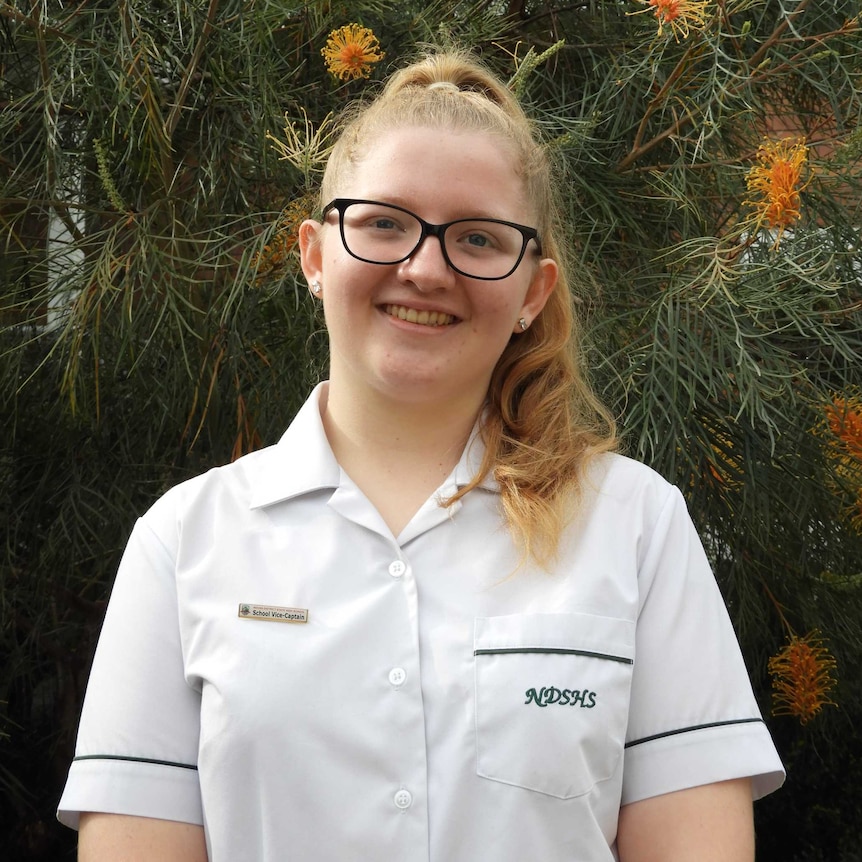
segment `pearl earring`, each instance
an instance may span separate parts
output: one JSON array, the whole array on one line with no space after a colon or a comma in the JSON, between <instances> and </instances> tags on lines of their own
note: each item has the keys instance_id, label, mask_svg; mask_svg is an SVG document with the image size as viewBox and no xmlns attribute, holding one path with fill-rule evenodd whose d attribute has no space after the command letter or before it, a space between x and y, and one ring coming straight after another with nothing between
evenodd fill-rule
<instances>
[{"instance_id":1,"label":"pearl earring","mask_svg":"<svg viewBox=\"0 0 862 862\"><path fill-rule=\"evenodd\" d=\"M527 322L525 318L521 317L518 322L519 325L522 332L526 331L528 327L528 326Z\"/></svg>"}]
</instances>

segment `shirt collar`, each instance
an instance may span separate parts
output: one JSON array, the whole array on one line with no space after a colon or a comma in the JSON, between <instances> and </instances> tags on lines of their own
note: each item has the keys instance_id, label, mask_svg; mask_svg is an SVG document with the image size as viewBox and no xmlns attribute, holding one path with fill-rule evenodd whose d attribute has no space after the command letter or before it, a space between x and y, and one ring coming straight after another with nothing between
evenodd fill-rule
<instances>
[{"instance_id":1,"label":"shirt collar","mask_svg":"<svg viewBox=\"0 0 862 862\"><path fill-rule=\"evenodd\" d=\"M320 410L320 399L325 394L326 382L316 386L272 451L272 458L261 459L259 470L250 504L253 509L267 506L316 490L338 487L341 481L341 470L329 445L323 426Z\"/></svg>"},{"instance_id":2,"label":"shirt collar","mask_svg":"<svg viewBox=\"0 0 862 862\"><path fill-rule=\"evenodd\" d=\"M328 384L324 382L316 386L272 451L272 458L261 459L249 508L262 508L307 493L328 488L335 489L343 483L342 471L331 449L324 429L320 411L320 403ZM469 483L480 469L485 450L477 422L454 470L441 489L445 497ZM500 487L490 473L479 485L482 489L498 492Z\"/></svg>"},{"instance_id":3,"label":"shirt collar","mask_svg":"<svg viewBox=\"0 0 862 862\"><path fill-rule=\"evenodd\" d=\"M449 483L454 484L455 488L459 489L470 483L481 467L486 448L479 429L479 424L478 420L473 429L459 461L450 477ZM483 489L499 493L499 484L495 481L492 469L477 486Z\"/></svg>"}]
</instances>

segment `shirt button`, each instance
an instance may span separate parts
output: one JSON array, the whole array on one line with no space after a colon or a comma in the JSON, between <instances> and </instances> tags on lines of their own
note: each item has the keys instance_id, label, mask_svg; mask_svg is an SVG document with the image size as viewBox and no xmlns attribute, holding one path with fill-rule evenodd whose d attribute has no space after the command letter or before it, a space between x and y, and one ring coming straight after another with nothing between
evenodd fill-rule
<instances>
[{"instance_id":1,"label":"shirt button","mask_svg":"<svg viewBox=\"0 0 862 862\"><path fill-rule=\"evenodd\" d=\"M394 578L398 578L402 577L406 570L406 564L400 560L395 560L388 567L389 574Z\"/></svg>"},{"instance_id":2,"label":"shirt button","mask_svg":"<svg viewBox=\"0 0 862 862\"><path fill-rule=\"evenodd\" d=\"M389 673L388 678L391 685L396 688L401 686L406 679L406 673L404 669L399 667L395 667Z\"/></svg>"},{"instance_id":3,"label":"shirt button","mask_svg":"<svg viewBox=\"0 0 862 862\"><path fill-rule=\"evenodd\" d=\"M394 803L398 808L403 810L409 808L412 803L412 795L407 789L401 789L394 795Z\"/></svg>"}]
</instances>

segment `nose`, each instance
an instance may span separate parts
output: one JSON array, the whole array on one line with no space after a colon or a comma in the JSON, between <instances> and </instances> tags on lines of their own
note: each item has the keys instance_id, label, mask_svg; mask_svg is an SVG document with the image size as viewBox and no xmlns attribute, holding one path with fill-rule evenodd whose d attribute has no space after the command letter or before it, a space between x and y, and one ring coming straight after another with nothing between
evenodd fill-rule
<instances>
[{"instance_id":1,"label":"nose","mask_svg":"<svg viewBox=\"0 0 862 862\"><path fill-rule=\"evenodd\" d=\"M427 233L421 240L418 246L408 259L399 264L399 272L402 278L414 284L420 291L425 292L450 287L454 281L455 273L449 265L443 253L442 242L439 234Z\"/></svg>"}]
</instances>

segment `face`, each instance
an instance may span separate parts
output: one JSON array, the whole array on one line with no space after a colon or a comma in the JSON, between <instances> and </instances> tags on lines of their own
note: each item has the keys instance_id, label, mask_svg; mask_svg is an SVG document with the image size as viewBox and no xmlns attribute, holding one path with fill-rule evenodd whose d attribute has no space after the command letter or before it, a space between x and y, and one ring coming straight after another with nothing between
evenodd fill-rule
<instances>
[{"instance_id":1,"label":"face","mask_svg":"<svg viewBox=\"0 0 862 862\"><path fill-rule=\"evenodd\" d=\"M533 241L515 272L500 281L484 281L463 276L447 266L437 237L428 237L411 257L398 264L378 265L354 259L344 248L339 231L337 214L333 209L322 224L306 221L299 232L303 271L310 282L319 281L330 342L332 386L349 387L356 398L371 390L400 401L470 405L476 411L484 400L493 369L511 337L521 334L520 317L531 323L540 312L556 281L557 265L549 259L539 260ZM368 152L336 191L337 196L372 200L398 205L435 224L471 217L495 218L534 226L535 216L524 197L523 184L513 168L511 153L492 136L478 133L441 133L421 127L394 130L368 144Z\"/></svg>"}]
</instances>

